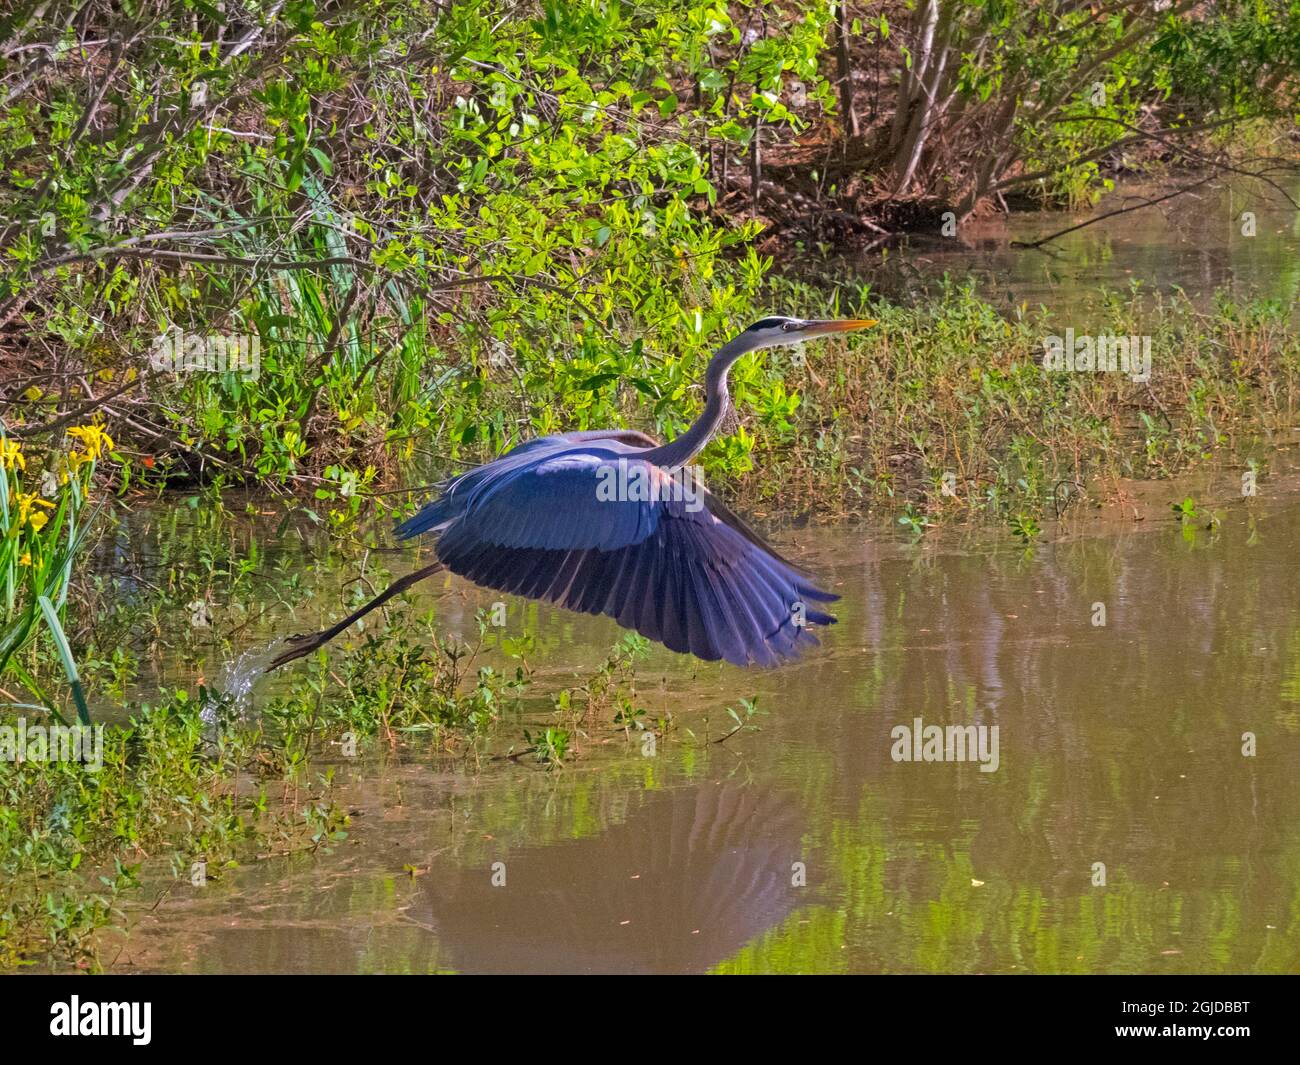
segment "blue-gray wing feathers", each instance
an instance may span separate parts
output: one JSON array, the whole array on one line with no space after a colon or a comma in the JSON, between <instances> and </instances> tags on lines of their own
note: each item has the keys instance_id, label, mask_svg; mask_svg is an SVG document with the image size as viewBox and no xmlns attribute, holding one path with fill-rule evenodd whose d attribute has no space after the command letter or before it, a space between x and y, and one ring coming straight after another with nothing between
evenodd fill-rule
<instances>
[{"instance_id":1,"label":"blue-gray wing feathers","mask_svg":"<svg viewBox=\"0 0 1300 1065\"><path fill-rule=\"evenodd\" d=\"M836 599L772 550L713 497L703 494L704 507L676 499L631 502L596 498L596 472L600 464L624 457L635 462L635 448L617 441L584 441L580 446L562 438L544 438L449 482L442 495L396 529L403 538L439 530L436 554L449 570L488 588L554 603L577 612L606 615L675 651L738 664L775 665L818 643L806 626L832 624L835 619L811 605Z\"/></svg>"}]
</instances>

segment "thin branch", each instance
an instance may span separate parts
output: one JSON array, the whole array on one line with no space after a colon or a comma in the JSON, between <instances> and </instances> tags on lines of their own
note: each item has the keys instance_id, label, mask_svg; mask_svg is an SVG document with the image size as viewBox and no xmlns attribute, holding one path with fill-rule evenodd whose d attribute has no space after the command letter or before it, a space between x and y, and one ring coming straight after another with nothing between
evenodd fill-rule
<instances>
[{"instance_id":1,"label":"thin branch","mask_svg":"<svg viewBox=\"0 0 1300 1065\"><path fill-rule=\"evenodd\" d=\"M29 438L56 431L94 411L112 400L137 387L150 375L140 374L133 380L113 391L98 398L93 397L90 401L63 415L51 422L36 426L27 426L10 429L9 435L15 437Z\"/></svg>"},{"instance_id":2,"label":"thin branch","mask_svg":"<svg viewBox=\"0 0 1300 1065\"><path fill-rule=\"evenodd\" d=\"M1217 174L1211 174L1199 181L1179 188L1165 195L1136 204L1105 213L1053 233L1036 241L1029 242L1013 241L1010 246L1019 248L1036 249L1065 235L1090 226L1107 219L1159 204L1192 191L1214 180Z\"/></svg>"},{"instance_id":3,"label":"thin branch","mask_svg":"<svg viewBox=\"0 0 1300 1065\"><path fill-rule=\"evenodd\" d=\"M1263 181L1280 194L1294 208L1300 212L1300 205L1282 185L1271 178L1264 172L1246 170L1199 152L1192 148L1177 144L1161 134L1144 131L1120 119L1107 116L1079 116L1058 120L1063 123L1105 121L1132 132L1135 136L1153 139L1174 151L1186 156L1196 162L1235 174ZM1286 160L1265 158L1264 162L1277 163L1279 168L1295 167Z\"/></svg>"},{"instance_id":4,"label":"thin branch","mask_svg":"<svg viewBox=\"0 0 1300 1065\"><path fill-rule=\"evenodd\" d=\"M32 274L39 275L69 264L117 258L158 259L182 262L202 262L216 265L249 267L286 271L312 269L334 265L369 266L366 262L351 256L334 256L311 260L267 260L210 253L192 252L169 249L151 249L139 247L114 246L81 253L66 255L47 260L36 267Z\"/></svg>"}]
</instances>

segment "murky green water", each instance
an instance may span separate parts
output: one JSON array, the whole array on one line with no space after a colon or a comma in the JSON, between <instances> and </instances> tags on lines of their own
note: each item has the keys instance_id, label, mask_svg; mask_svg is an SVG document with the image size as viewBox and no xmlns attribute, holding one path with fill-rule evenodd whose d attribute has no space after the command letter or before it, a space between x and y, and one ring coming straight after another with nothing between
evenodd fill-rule
<instances>
[{"instance_id":1,"label":"murky green water","mask_svg":"<svg viewBox=\"0 0 1300 1065\"><path fill-rule=\"evenodd\" d=\"M915 545L893 524L786 532L777 542L843 595L821 651L776 672L748 672L655 651L638 672L640 706L675 723L650 751L607 721L594 725L577 761L556 773L500 760L475 771L429 755L338 766L353 815L350 839L327 855L262 861L193 889L184 883L151 886L116 965L125 969L215 972L633 971L972 972L1294 972L1300 969L1300 609L1295 546L1300 539L1300 479L1282 454L1255 501L1241 501L1236 470L1210 476L1195 494L1223 501L1218 529L1181 526L1170 517L1174 486L1125 486L1125 503L1105 519L1079 507L1028 553L999 529L934 532ZM1274 203L1208 194L1083 230L1048 254L1008 248L1070 222L1058 214L974 224L957 245L914 245L893 280L903 293L944 271L975 276L986 294L1066 312L1136 278L1160 292L1178 284L1203 301L1215 287L1296 300L1298 223ZM227 660L264 645L268 633L312 629L320 609L302 566L309 544L282 526L250 575L277 591L256 609L212 603ZM536 690L559 687L597 664L620 633L612 623L511 600L508 632L535 634ZM977 761L897 761L896 728L932 725L997 729L997 768L985 773ZM496 599L450 577L425 595L447 632L473 634L475 611ZM175 549L174 517L145 516L123 531L122 557ZM733 726L724 709L757 697L760 729L715 742ZM154 655L151 675L192 683L196 665ZM1258 238L1240 238L1238 213L1258 207ZM524 723L508 720L502 733L516 739Z\"/></svg>"},{"instance_id":2,"label":"murky green water","mask_svg":"<svg viewBox=\"0 0 1300 1065\"><path fill-rule=\"evenodd\" d=\"M1018 307L1032 311L1041 306L1056 314L1080 313L1098 307L1105 292L1149 301L1181 291L1206 308L1220 292L1237 299L1266 298L1294 306L1300 301L1300 213L1277 188L1242 177L1229 186L1217 180L1184 196L1107 218L1067 234L1038 250L1015 247L1013 242L1034 242L1081 222L1161 197L1169 186L1133 183L1105 196L1095 209L1078 215L1049 212L998 213L967 221L949 237L923 233L909 234L901 247L869 252L847 264L852 271L873 282L878 290L897 301L919 298L944 274L956 280L974 279L981 295L1013 315ZM1284 191L1300 202L1300 183L1290 181Z\"/></svg>"},{"instance_id":3,"label":"murky green water","mask_svg":"<svg viewBox=\"0 0 1300 1065\"><path fill-rule=\"evenodd\" d=\"M1029 553L990 534L957 532L913 546L878 528L803 531L783 541L842 594L838 625L807 661L775 672L748 672L657 652L640 674L644 705L678 720L651 755L605 723L575 766L553 773L505 762L477 774L422 760L354 768L352 838L331 855L261 862L199 890L181 886L139 923L119 964L171 971L349 971L1266 972L1300 969L1300 609L1295 564L1300 498L1288 481L1271 498L1225 506L1218 530L1181 529L1157 489L1143 523L1118 526L1084 517L1048 529L1048 542ZM895 761L892 730L920 718L924 725L976 724L998 729L998 764ZM587 667L618 635L613 623L531 607L510 617L548 637L554 672ZM712 743L729 727L721 708L757 695L762 729ZM458 598L448 626L467 625L474 603Z\"/></svg>"}]
</instances>

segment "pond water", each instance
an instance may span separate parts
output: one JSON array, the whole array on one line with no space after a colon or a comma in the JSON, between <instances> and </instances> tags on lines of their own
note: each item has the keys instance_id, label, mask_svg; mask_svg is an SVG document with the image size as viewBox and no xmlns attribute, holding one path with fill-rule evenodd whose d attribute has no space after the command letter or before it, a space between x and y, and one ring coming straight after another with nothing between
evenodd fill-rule
<instances>
[{"instance_id":1,"label":"pond water","mask_svg":"<svg viewBox=\"0 0 1300 1065\"><path fill-rule=\"evenodd\" d=\"M1009 314L1041 307L1059 315L1095 308L1108 294L1151 300L1182 291L1204 309L1222 292L1237 299L1265 298L1295 307L1300 300L1300 181L1290 179L1277 187L1247 178L1234 178L1230 184L1215 180L1184 195L1108 217L1103 216L1167 196L1170 186L1134 182L1104 197L1095 209L1075 215L1041 211L995 214L969 219L949 237L914 233L886 251L877 250L843 264L851 275L870 280L881 293L896 300L914 299L933 289L941 276L974 281L979 293ZM1099 219L1034 250L1020 247L1092 219Z\"/></svg>"},{"instance_id":2,"label":"pond water","mask_svg":"<svg viewBox=\"0 0 1300 1065\"><path fill-rule=\"evenodd\" d=\"M778 531L775 542L842 596L820 649L780 671L745 671L655 651L638 669L638 699L650 719L674 719L651 750L607 721L595 724L578 760L554 772L502 759L473 769L424 752L338 765L351 836L330 853L259 861L195 889L183 883L150 884L116 964L125 971L268 972L1271 972L1300 970L1300 617L1295 546L1300 537L1300 464L1279 450L1255 500L1241 500L1238 471L1207 471L1190 489L1218 509L1214 527L1176 521L1169 506L1184 486L1120 485L1110 510L1074 507L1028 550L999 530L942 529L915 543L895 524ZM1058 214L974 222L958 244L921 242L864 271L881 289L908 292L945 272L975 276L984 293L1064 311L1094 299L1100 286L1183 287L1202 301L1217 287L1295 301L1300 243L1295 213L1260 193L1256 238L1235 237L1241 195L1207 189L1199 198L1133 213L1064 238L1050 253L1010 249L1073 221ZM613 623L510 600L507 632L535 634L536 689L556 689L600 662L620 632ZM304 630L338 604L336 576L314 573L297 593L231 629L231 656L264 648L269 633ZM475 612L497 598L448 576L423 595L448 633L473 634ZM904 730L975 726L969 760L901 760ZM754 725L721 741L742 698L758 702ZM186 675L194 663L159 663L159 675ZM305 569L300 560L265 557L260 565ZM331 570L354 577L356 559Z\"/></svg>"},{"instance_id":3,"label":"pond water","mask_svg":"<svg viewBox=\"0 0 1300 1065\"><path fill-rule=\"evenodd\" d=\"M1199 490L1225 500L1215 529L1173 520L1167 490L1132 487L1132 523L1084 515L1058 523L1032 552L989 533L954 530L914 545L873 526L798 531L780 541L843 597L820 649L781 671L744 671L658 652L638 671L641 704L678 722L649 753L607 723L594 727L592 749L572 767L550 773L508 761L477 773L421 756L348 768L344 794L354 813L350 839L328 855L262 861L198 890L181 885L137 924L118 964L167 971L538 971L1167 972L1295 970L1300 959L1300 776L1300 610L1293 548L1300 534L1300 484L1284 473L1256 501L1232 503L1230 474ZM612 622L531 606L510 611L510 622L545 635L547 669L559 679L595 663L619 634ZM896 728L971 724L997 730L995 761L899 761ZM716 742L731 726L722 708L756 697L759 728ZM468 590L445 623L463 632L486 597Z\"/></svg>"}]
</instances>

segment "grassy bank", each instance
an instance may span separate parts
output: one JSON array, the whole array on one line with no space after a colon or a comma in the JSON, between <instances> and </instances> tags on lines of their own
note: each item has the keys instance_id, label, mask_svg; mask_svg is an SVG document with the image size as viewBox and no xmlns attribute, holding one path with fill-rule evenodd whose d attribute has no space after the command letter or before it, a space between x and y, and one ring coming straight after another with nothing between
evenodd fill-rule
<instances>
[{"instance_id":1,"label":"grassy bank","mask_svg":"<svg viewBox=\"0 0 1300 1065\"><path fill-rule=\"evenodd\" d=\"M869 299L842 299L835 309L880 318L880 326L853 346L827 345L743 374L752 453L735 459L736 490L747 505L777 511L791 508L824 514L918 512L928 517L1040 518L1056 509L1059 484L1104 496L1115 478L1162 478L1212 458L1241 463L1265 461L1269 440L1287 441L1296 423L1300 344L1288 308L1268 301L1237 305L1225 298L1203 312L1179 296L1153 300L1115 294L1095 313L1066 320L1037 309L997 310L965 289L952 287L935 303L903 308ZM1149 381L1121 372L1044 370L1048 337L1064 337L1068 328L1079 335L1150 338L1151 367ZM817 302L817 292L791 285L787 299L798 305ZM734 441L722 441L716 451L736 453Z\"/></svg>"},{"instance_id":2,"label":"grassy bank","mask_svg":"<svg viewBox=\"0 0 1300 1065\"><path fill-rule=\"evenodd\" d=\"M32 707L4 718L11 729L24 719L26 759L0 761L0 970L39 967L98 969L111 964L131 919L127 903L141 901L141 884L202 887L241 865L296 853L326 853L348 839L349 813L335 796L336 772L373 758L379 752L481 768L487 760L509 758L550 772L579 757L590 735L611 733L631 740L649 725L635 705L634 661L641 651L635 637L621 643L598 668L569 687L531 693L531 672L520 653L516 669L507 676L477 661L482 642L470 647L442 637L429 620L401 611L380 635L367 634L295 670L281 692L247 715L229 695L205 689L165 691L151 705L120 699L127 721L103 727L102 748L91 762L46 759L32 737L51 720ZM526 697L547 723L499 735L502 716L515 716ZM110 700L98 698L95 711L103 712Z\"/></svg>"}]
</instances>

